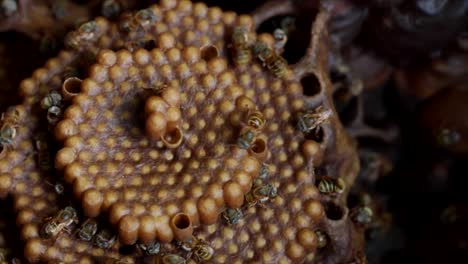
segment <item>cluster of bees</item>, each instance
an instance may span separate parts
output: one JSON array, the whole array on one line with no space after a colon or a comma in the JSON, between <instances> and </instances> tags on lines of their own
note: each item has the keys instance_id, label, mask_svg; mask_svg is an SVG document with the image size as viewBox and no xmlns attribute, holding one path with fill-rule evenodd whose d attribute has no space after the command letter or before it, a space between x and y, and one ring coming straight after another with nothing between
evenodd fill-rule
<instances>
[{"instance_id":1,"label":"cluster of bees","mask_svg":"<svg viewBox=\"0 0 468 264\"><path fill-rule=\"evenodd\" d=\"M13 142L17 135L17 129L25 114L17 107L11 107L6 110L6 112L2 113L0 120L1 124L0 131L0 155L10 148L12 146Z\"/></svg>"},{"instance_id":2,"label":"cluster of bees","mask_svg":"<svg viewBox=\"0 0 468 264\"><path fill-rule=\"evenodd\" d=\"M154 38L148 35L145 36L146 29L153 23L156 21L156 15L151 8L147 8L139 11L133 15L129 13L124 15L120 22L119 27L120 31L126 34L131 35L135 34L137 37L132 37L133 40L127 42L124 47L132 52L140 48L150 49L156 47Z\"/></svg>"},{"instance_id":3,"label":"cluster of bees","mask_svg":"<svg viewBox=\"0 0 468 264\"><path fill-rule=\"evenodd\" d=\"M258 204L263 204L269 200L278 197L278 191L276 187L270 183L263 183L269 175L268 165L263 164L261 168L258 176L253 185L251 190L245 195L244 199L244 203L241 208L227 208L223 211L222 216L223 219L227 224L232 225L236 224L242 219L244 215L243 211Z\"/></svg>"},{"instance_id":4,"label":"cluster of bees","mask_svg":"<svg viewBox=\"0 0 468 264\"><path fill-rule=\"evenodd\" d=\"M98 222L92 218L86 219L72 234L72 229L79 224L77 211L72 206L68 206L61 210L54 215L45 219L45 222L40 230L40 234L43 239L51 239L55 238L63 231L78 237L81 241L93 242L97 247L105 249L110 248L117 242L117 236L110 229L106 228L98 230ZM207 242L202 239L192 236L192 238L186 241L177 241L177 246L188 253L186 257L188 259L192 259L197 262L203 262L213 258L214 250ZM186 259L176 254L167 254L161 253L161 244L155 241L148 244L136 244L136 248L142 253L149 256L157 256L159 263L170 264L181 264L186 263Z\"/></svg>"},{"instance_id":5,"label":"cluster of bees","mask_svg":"<svg viewBox=\"0 0 468 264\"><path fill-rule=\"evenodd\" d=\"M277 78L281 78L285 76L288 70L288 64L286 60L279 55L277 51L269 47L268 44L262 41L258 41L252 45L252 41L249 35L249 31L245 28L241 26L236 26L233 30L231 38L233 51L232 56L234 63L239 66L244 66L251 62L253 55ZM287 38L284 35L281 41L285 43Z\"/></svg>"},{"instance_id":6,"label":"cluster of bees","mask_svg":"<svg viewBox=\"0 0 468 264\"><path fill-rule=\"evenodd\" d=\"M41 237L45 239L50 239L55 238L62 232L72 233L73 227L79 224L79 221L77 212L72 206L68 206L61 210L60 210L54 215L45 219L45 222L42 227L40 233ZM98 224L96 220L91 218L87 218L74 233L79 239L87 242L94 240L94 244L99 247L104 249L112 247L117 240L117 236L108 229L102 229L98 231Z\"/></svg>"}]
</instances>

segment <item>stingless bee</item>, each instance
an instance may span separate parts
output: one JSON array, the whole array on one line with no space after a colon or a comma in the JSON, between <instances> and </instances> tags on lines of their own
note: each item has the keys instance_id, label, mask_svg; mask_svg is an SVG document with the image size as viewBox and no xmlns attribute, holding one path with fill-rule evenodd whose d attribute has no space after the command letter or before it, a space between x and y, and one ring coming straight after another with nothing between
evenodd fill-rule
<instances>
[{"instance_id":1,"label":"stingless bee","mask_svg":"<svg viewBox=\"0 0 468 264\"><path fill-rule=\"evenodd\" d=\"M288 39L288 37L286 33L283 29L279 28L278 28L274 30L273 35L275 42L275 49L278 50L282 50L285 46Z\"/></svg>"},{"instance_id":2,"label":"stingless bee","mask_svg":"<svg viewBox=\"0 0 468 264\"><path fill-rule=\"evenodd\" d=\"M123 5L127 2L124 1L118 0L104 0L101 7L101 13L107 18L111 18L115 17L120 13L122 9L126 7L126 6Z\"/></svg>"},{"instance_id":3,"label":"stingless bee","mask_svg":"<svg viewBox=\"0 0 468 264\"><path fill-rule=\"evenodd\" d=\"M62 116L62 110L60 107L56 106L53 106L49 108L47 112L47 119L49 124L53 126L57 124L60 120Z\"/></svg>"},{"instance_id":4,"label":"stingless bee","mask_svg":"<svg viewBox=\"0 0 468 264\"><path fill-rule=\"evenodd\" d=\"M345 189L345 182L340 178L336 179L329 177L324 176L320 178L319 177L317 186L319 191L322 193L331 194L341 194Z\"/></svg>"},{"instance_id":5,"label":"stingless bee","mask_svg":"<svg viewBox=\"0 0 468 264\"><path fill-rule=\"evenodd\" d=\"M96 234L95 239L95 243L98 247L106 249L107 248L109 248L116 242L117 236L113 234L111 230L107 229L102 229Z\"/></svg>"},{"instance_id":6,"label":"stingless bee","mask_svg":"<svg viewBox=\"0 0 468 264\"><path fill-rule=\"evenodd\" d=\"M144 90L149 91L156 94L157 95L161 94L161 93L169 87L166 83L156 83L156 84L150 87L143 87Z\"/></svg>"},{"instance_id":7,"label":"stingless bee","mask_svg":"<svg viewBox=\"0 0 468 264\"><path fill-rule=\"evenodd\" d=\"M304 133L309 133L309 132L314 130L324 123L328 120L332 113L332 111L330 110L326 110L321 106L318 107L311 111L307 111L307 112L300 115L298 121L297 126L300 131Z\"/></svg>"},{"instance_id":8,"label":"stingless bee","mask_svg":"<svg viewBox=\"0 0 468 264\"><path fill-rule=\"evenodd\" d=\"M54 217L50 217L46 222L42 228L41 233L45 238L49 238L57 236L62 230L69 232L68 227L74 224L78 224L78 219L76 210L72 206L68 206L58 212Z\"/></svg>"},{"instance_id":9,"label":"stingless bee","mask_svg":"<svg viewBox=\"0 0 468 264\"><path fill-rule=\"evenodd\" d=\"M257 42L253 47L254 53L259 60L273 73L275 77L280 78L284 77L286 75L288 67L286 60L279 55L264 42Z\"/></svg>"},{"instance_id":10,"label":"stingless bee","mask_svg":"<svg viewBox=\"0 0 468 264\"><path fill-rule=\"evenodd\" d=\"M127 33L134 32L141 32L152 23L156 21L156 15L151 8L147 8L139 11L135 14L133 15L129 14L124 17L120 25L120 29L125 32Z\"/></svg>"},{"instance_id":11,"label":"stingless bee","mask_svg":"<svg viewBox=\"0 0 468 264\"><path fill-rule=\"evenodd\" d=\"M350 215L353 220L358 224L363 225L367 225L371 223L373 218L373 211L370 207L364 206L358 206L358 207L351 209Z\"/></svg>"},{"instance_id":12,"label":"stingless bee","mask_svg":"<svg viewBox=\"0 0 468 264\"><path fill-rule=\"evenodd\" d=\"M249 33L247 29L243 27L239 26L238 26L233 29L232 37L231 37L233 49L233 61L238 65L245 65L249 63L251 61L252 57L252 53L250 48L249 47Z\"/></svg>"},{"instance_id":13,"label":"stingless bee","mask_svg":"<svg viewBox=\"0 0 468 264\"><path fill-rule=\"evenodd\" d=\"M147 50L151 50L156 47L156 43L154 39L153 38L149 36L144 36L146 37L139 38L135 40L130 41L125 44L125 46L128 50L132 52L142 48Z\"/></svg>"},{"instance_id":14,"label":"stingless bee","mask_svg":"<svg viewBox=\"0 0 468 264\"><path fill-rule=\"evenodd\" d=\"M237 140L237 146L244 149L248 149L252 147L255 141L258 132L260 132L264 127L266 122L263 115L260 111L254 111L248 113L246 125L241 131L239 136Z\"/></svg>"},{"instance_id":15,"label":"stingless bee","mask_svg":"<svg viewBox=\"0 0 468 264\"><path fill-rule=\"evenodd\" d=\"M40 135L38 139L35 140L36 150L37 148L38 154L38 159L39 167L44 171L50 171L52 168L52 160L50 150L46 139L46 135Z\"/></svg>"},{"instance_id":16,"label":"stingless bee","mask_svg":"<svg viewBox=\"0 0 468 264\"><path fill-rule=\"evenodd\" d=\"M91 241L93 237L96 233L98 224L97 221L91 218L89 218L82 224L78 232L78 237L82 240L87 241Z\"/></svg>"},{"instance_id":17,"label":"stingless bee","mask_svg":"<svg viewBox=\"0 0 468 264\"><path fill-rule=\"evenodd\" d=\"M250 207L254 206L258 203L263 203L278 196L278 191L276 187L271 184L267 183L269 184L258 185L253 187L245 196L245 203L246 201L245 207L249 208Z\"/></svg>"},{"instance_id":18,"label":"stingless bee","mask_svg":"<svg viewBox=\"0 0 468 264\"><path fill-rule=\"evenodd\" d=\"M240 134L237 140L237 146L243 149L249 149L253 145L256 138L256 133L252 128L246 127Z\"/></svg>"},{"instance_id":19,"label":"stingless bee","mask_svg":"<svg viewBox=\"0 0 468 264\"><path fill-rule=\"evenodd\" d=\"M242 217L243 217L243 211L239 209L227 208L223 211L222 215L223 219L227 222L226 223L230 225L237 224Z\"/></svg>"},{"instance_id":20,"label":"stingless bee","mask_svg":"<svg viewBox=\"0 0 468 264\"><path fill-rule=\"evenodd\" d=\"M268 165L264 164L263 164L260 169L259 173L258 178L262 180L266 179L269 175L269 169Z\"/></svg>"},{"instance_id":21,"label":"stingless bee","mask_svg":"<svg viewBox=\"0 0 468 264\"><path fill-rule=\"evenodd\" d=\"M193 258L198 264L198 262L202 262L210 260L214 254L214 250L207 242L202 239L192 236L192 238L188 240L181 243L181 248L186 251L189 251L188 258L188 259Z\"/></svg>"},{"instance_id":22,"label":"stingless bee","mask_svg":"<svg viewBox=\"0 0 468 264\"><path fill-rule=\"evenodd\" d=\"M263 115L260 111L254 111L248 114L247 122L247 125L257 131L259 131L263 129L266 121Z\"/></svg>"},{"instance_id":23,"label":"stingless bee","mask_svg":"<svg viewBox=\"0 0 468 264\"><path fill-rule=\"evenodd\" d=\"M46 110L53 106L55 106L60 107L62 104L62 100L63 100L62 96L59 92L55 91L52 91L42 99L40 104L42 109Z\"/></svg>"},{"instance_id":24,"label":"stingless bee","mask_svg":"<svg viewBox=\"0 0 468 264\"><path fill-rule=\"evenodd\" d=\"M65 45L70 48L74 49L78 49L82 46L95 41L97 40L100 34L99 33L99 29L100 31L99 25L94 21L88 21L90 22L83 23L78 29L67 34L67 35L65 39Z\"/></svg>"},{"instance_id":25,"label":"stingless bee","mask_svg":"<svg viewBox=\"0 0 468 264\"><path fill-rule=\"evenodd\" d=\"M4 260L5 261L7 260L7 256L9 256L11 252L9 249L5 248L0 248L0 261L3 261L1 262L2 264Z\"/></svg>"},{"instance_id":26,"label":"stingless bee","mask_svg":"<svg viewBox=\"0 0 468 264\"><path fill-rule=\"evenodd\" d=\"M322 248L326 246L328 242L328 239L326 234L320 230L316 230L315 233L316 234L318 243L317 244L317 248Z\"/></svg>"},{"instance_id":27,"label":"stingless bee","mask_svg":"<svg viewBox=\"0 0 468 264\"><path fill-rule=\"evenodd\" d=\"M451 146L459 142L461 138L460 134L455 130L450 129L446 128L442 128L442 129L435 131L436 141L438 145L443 147L447 146Z\"/></svg>"},{"instance_id":28,"label":"stingless bee","mask_svg":"<svg viewBox=\"0 0 468 264\"><path fill-rule=\"evenodd\" d=\"M120 259L109 257L102 257L97 259L96 258L97 263L108 264L130 264L134 263L132 260L123 258L124 259Z\"/></svg>"},{"instance_id":29,"label":"stingless bee","mask_svg":"<svg viewBox=\"0 0 468 264\"><path fill-rule=\"evenodd\" d=\"M154 264L185 264L186 262L186 260L182 257L178 255L174 254L166 254L162 255L159 255L155 257Z\"/></svg>"},{"instance_id":30,"label":"stingless bee","mask_svg":"<svg viewBox=\"0 0 468 264\"><path fill-rule=\"evenodd\" d=\"M161 248L161 246L159 242L155 241L148 244L137 244L137 248L138 248L146 254L149 255L155 255L159 253Z\"/></svg>"},{"instance_id":31,"label":"stingless bee","mask_svg":"<svg viewBox=\"0 0 468 264\"><path fill-rule=\"evenodd\" d=\"M19 123L23 117L22 111L17 107L11 107L6 110L2 115L0 121L2 122L2 126L0 128L0 147L4 148L10 146L15 138L17 133L17 128L19 125Z\"/></svg>"}]
</instances>

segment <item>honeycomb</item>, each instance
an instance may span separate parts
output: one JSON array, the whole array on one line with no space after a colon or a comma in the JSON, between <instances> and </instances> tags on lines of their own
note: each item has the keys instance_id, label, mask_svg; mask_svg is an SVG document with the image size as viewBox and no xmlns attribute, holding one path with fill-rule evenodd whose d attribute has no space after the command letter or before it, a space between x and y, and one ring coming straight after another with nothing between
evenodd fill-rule
<instances>
[{"instance_id":1,"label":"honeycomb","mask_svg":"<svg viewBox=\"0 0 468 264\"><path fill-rule=\"evenodd\" d=\"M31 262L91 263L105 261L141 262L142 252L127 256L120 250L135 243L146 244L156 241L162 242L162 253L148 259L157 263L164 254L175 253L193 262L196 258L180 249L176 244L194 236L207 242L215 251L208 263L296 263L320 261L340 248L349 246L351 238L336 238L337 232L352 233L346 207L342 207L347 191L334 199L320 193L316 186L316 167L339 160L339 168L330 169L334 177L347 176L344 180L349 186L355 178L353 161L342 161L350 154L338 148L329 156L330 148L346 140L326 90L322 89L313 96L304 96L303 77L311 72L317 76L320 87L328 85L327 77L316 72L325 70L323 56L288 67L284 78L278 78L256 58L246 65L236 66L232 61L230 39L234 26L242 26L248 30L250 38L272 45L273 37L267 34L256 35L252 18L189 1L166 0L143 11L126 14L123 19L115 23L98 18L81 26L67 36L68 50L62 51L20 84L23 103L13 108L20 114L14 141L0 153L0 192L1 196L12 195L22 238L25 242L24 256ZM71 203L78 210L80 223L89 217L100 219L99 226L110 224L120 240L106 250L77 237L78 225L73 226L74 231L64 231L50 239L43 238L40 231L49 218ZM306 136L296 128L300 114L319 105L333 112L329 122L321 126L321 138ZM52 91L59 91L64 98L63 117L58 123L49 124L40 103ZM243 149L238 142L246 127L247 119L252 110L260 112L266 121L251 147ZM277 196L250 204L246 199L259 184L270 184L277 192ZM240 209L244 214L237 224L227 225L221 216L227 208ZM45 157L37 143L46 141L54 155ZM311 46L315 53L322 52L317 36ZM57 190L57 182L66 182L65 194ZM332 262L349 260L350 255L327 259ZM319 35L324 26L317 22L315 32ZM268 176L261 176L262 168L268 168ZM47 138L52 133L55 139Z\"/></svg>"}]
</instances>

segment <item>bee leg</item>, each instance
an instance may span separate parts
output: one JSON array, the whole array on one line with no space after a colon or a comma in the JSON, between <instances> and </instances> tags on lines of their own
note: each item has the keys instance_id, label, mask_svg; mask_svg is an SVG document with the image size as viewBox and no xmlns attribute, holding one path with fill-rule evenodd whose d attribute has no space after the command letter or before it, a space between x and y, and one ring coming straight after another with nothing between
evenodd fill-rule
<instances>
[{"instance_id":1,"label":"bee leg","mask_svg":"<svg viewBox=\"0 0 468 264\"><path fill-rule=\"evenodd\" d=\"M259 207L264 208L262 209L267 209L268 208L265 204L264 202L260 202L258 203L257 203Z\"/></svg>"},{"instance_id":2,"label":"bee leg","mask_svg":"<svg viewBox=\"0 0 468 264\"><path fill-rule=\"evenodd\" d=\"M72 230L68 227L64 227L63 230L63 231L70 235L72 234Z\"/></svg>"}]
</instances>

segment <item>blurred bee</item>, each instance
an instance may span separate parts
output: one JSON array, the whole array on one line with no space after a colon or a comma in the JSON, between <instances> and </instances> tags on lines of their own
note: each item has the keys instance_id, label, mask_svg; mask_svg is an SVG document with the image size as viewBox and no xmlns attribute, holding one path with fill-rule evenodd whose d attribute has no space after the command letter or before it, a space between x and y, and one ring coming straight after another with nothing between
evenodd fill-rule
<instances>
[{"instance_id":1,"label":"blurred bee","mask_svg":"<svg viewBox=\"0 0 468 264\"><path fill-rule=\"evenodd\" d=\"M273 199L277 197L278 195L277 188L271 184L266 184L262 185L254 186L252 190L249 191L245 196L245 207L249 208L250 207L255 206L258 202L263 203L269 200L269 199Z\"/></svg>"},{"instance_id":2,"label":"blurred bee","mask_svg":"<svg viewBox=\"0 0 468 264\"><path fill-rule=\"evenodd\" d=\"M259 173L258 178L262 180L266 179L269 175L269 169L268 165L264 164L263 164L260 169Z\"/></svg>"},{"instance_id":3,"label":"blurred bee","mask_svg":"<svg viewBox=\"0 0 468 264\"><path fill-rule=\"evenodd\" d=\"M222 215L223 219L227 222L226 223L230 225L237 224L242 217L243 217L243 212L239 209L227 208L223 211Z\"/></svg>"},{"instance_id":4,"label":"blurred bee","mask_svg":"<svg viewBox=\"0 0 468 264\"><path fill-rule=\"evenodd\" d=\"M17 128L19 125L19 123L22 119L24 114L22 110L18 107L9 107L6 112L2 113L1 119L2 125L0 128L0 147L5 148L11 146L16 136L17 132Z\"/></svg>"},{"instance_id":5,"label":"blurred bee","mask_svg":"<svg viewBox=\"0 0 468 264\"><path fill-rule=\"evenodd\" d=\"M246 128L242 130L237 140L237 146L243 149L249 149L253 145L256 138L256 133L252 128L248 127L246 127Z\"/></svg>"},{"instance_id":6,"label":"blurred bee","mask_svg":"<svg viewBox=\"0 0 468 264\"><path fill-rule=\"evenodd\" d=\"M50 150L47 142L46 135L40 135L38 139L35 140L36 150L37 148L38 154L38 163L41 170L46 171L50 171L52 168L52 160Z\"/></svg>"},{"instance_id":7,"label":"blurred bee","mask_svg":"<svg viewBox=\"0 0 468 264\"><path fill-rule=\"evenodd\" d=\"M154 241L154 242L147 244L137 244L137 248L144 252L147 255L155 255L159 253L161 248L161 246L159 242Z\"/></svg>"},{"instance_id":8,"label":"blurred bee","mask_svg":"<svg viewBox=\"0 0 468 264\"><path fill-rule=\"evenodd\" d=\"M47 111L47 120L49 124L50 125L54 126L61 120L62 116L62 110L60 107L56 106L51 106Z\"/></svg>"},{"instance_id":9,"label":"blurred bee","mask_svg":"<svg viewBox=\"0 0 468 264\"><path fill-rule=\"evenodd\" d=\"M66 38L65 39L65 45L70 48L74 49L78 49L83 46L87 46L85 45L89 43L97 40L100 34L99 33L99 25L94 21L88 21L90 22L83 23L78 29L67 34Z\"/></svg>"},{"instance_id":10,"label":"blurred bee","mask_svg":"<svg viewBox=\"0 0 468 264\"><path fill-rule=\"evenodd\" d=\"M147 50L151 50L155 48L156 47L156 43L154 39L153 38L149 36L144 36L146 37L139 38L135 40L130 41L125 44L125 48L132 52L142 48Z\"/></svg>"},{"instance_id":11,"label":"blurred bee","mask_svg":"<svg viewBox=\"0 0 468 264\"><path fill-rule=\"evenodd\" d=\"M67 9L69 8L67 0L56 0L52 2L51 8L53 16L58 20L64 19L66 17L67 13Z\"/></svg>"},{"instance_id":12,"label":"blurred bee","mask_svg":"<svg viewBox=\"0 0 468 264\"><path fill-rule=\"evenodd\" d=\"M243 27L239 26L238 26L233 29L232 37L231 37L233 49L233 61L238 65L245 65L249 63L251 61L252 57L252 53L250 48L249 47L250 40L249 39L249 33L247 29Z\"/></svg>"},{"instance_id":13,"label":"blurred bee","mask_svg":"<svg viewBox=\"0 0 468 264\"><path fill-rule=\"evenodd\" d=\"M318 179L318 189L321 193L334 194L339 194L343 192L345 188L345 184L343 180L341 178L335 179L328 177L325 176Z\"/></svg>"},{"instance_id":14,"label":"blurred bee","mask_svg":"<svg viewBox=\"0 0 468 264\"><path fill-rule=\"evenodd\" d=\"M297 126L300 131L304 133L308 133L313 130L317 128L322 124L328 120L332 113L332 111L330 110L325 110L321 105L313 110L300 115Z\"/></svg>"},{"instance_id":15,"label":"blurred bee","mask_svg":"<svg viewBox=\"0 0 468 264\"><path fill-rule=\"evenodd\" d=\"M277 78L281 78L285 76L287 72L288 65L285 59L280 56L264 42L257 42L254 46L253 50L255 55Z\"/></svg>"},{"instance_id":16,"label":"blurred bee","mask_svg":"<svg viewBox=\"0 0 468 264\"><path fill-rule=\"evenodd\" d=\"M265 125L265 119L263 115L260 111L254 111L248 114L247 122L247 125L252 128L257 132L263 129Z\"/></svg>"},{"instance_id":17,"label":"blurred bee","mask_svg":"<svg viewBox=\"0 0 468 264\"><path fill-rule=\"evenodd\" d=\"M96 220L92 219L93 218L88 218L81 226L78 232L78 237L82 240L87 241L91 241L93 237L96 233L98 224L97 224Z\"/></svg>"},{"instance_id":18,"label":"blurred bee","mask_svg":"<svg viewBox=\"0 0 468 264\"><path fill-rule=\"evenodd\" d=\"M75 223L76 224L78 223L78 219L76 210L72 207L68 206L58 212L54 217L48 218L41 231L41 235L45 238L49 238L57 236L60 232L64 230L69 232L68 227Z\"/></svg>"},{"instance_id":19,"label":"blurred bee","mask_svg":"<svg viewBox=\"0 0 468 264\"><path fill-rule=\"evenodd\" d=\"M468 217L468 209L465 205L459 204L452 204L448 206L441 212L440 217L440 219L443 224L451 224L460 223L464 221L466 222L466 220Z\"/></svg>"},{"instance_id":20,"label":"blurred bee","mask_svg":"<svg viewBox=\"0 0 468 264\"><path fill-rule=\"evenodd\" d=\"M461 138L460 134L457 131L446 128L445 128L438 130L434 133L436 137L436 143L440 146L444 147L449 146L451 146L459 142Z\"/></svg>"},{"instance_id":21,"label":"blurred bee","mask_svg":"<svg viewBox=\"0 0 468 264\"><path fill-rule=\"evenodd\" d=\"M317 248L323 248L327 245L328 241L327 235L323 232L319 230L316 230L315 233L316 234L318 243L317 244Z\"/></svg>"},{"instance_id":22,"label":"blurred bee","mask_svg":"<svg viewBox=\"0 0 468 264\"><path fill-rule=\"evenodd\" d=\"M96 263L107 264L130 264L134 263L132 259L124 259L126 258L118 259L110 257L101 257L96 259L95 258Z\"/></svg>"},{"instance_id":23,"label":"blurred bee","mask_svg":"<svg viewBox=\"0 0 468 264\"><path fill-rule=\"evenodd\" d=\"M283 29L279 28L278 28L274 30L273 35L275 42L275 48L278 52L279 51L283 50L287 42L288 38L288 37L286 33Z\"/></svg>"},{"instance_id":24,"label":"blurred bee","mask_svg":"<svg viewBox=\"0 0 468 264\"><path fill-rule=\"evenodd\" d=\"M163 255L159 255L155 257L154 258L152 263L155 264L186 264L186 260L182 257L178 255L174 254L165 254Z\"/></svg>"},{"instance_id":25,"label":"blurred bee","mask_svg":"<svg viewBox=\"0 0 468 264\"><path fill-rule=\"evenodd\" d=\"M126 1L116 0L104 0L101 7L101 14L107 18L113 18L120 14L122 10L126 8Z\"/></svg>"},{"instance_id":26,"label":"blurred bee","mask_svg":"<svg viewBox=\"0 0 468 264\"><path fill-rule=\"evenodd\" d=\"M2 263L8 259L6 258L10 255L11 251L9 249L5 248L0 248L0 261L2 261ZM6 261L5 263L7 263Z\"/></svg>"},{"instance_id":27,"label":"blurred bee","mask_svg":"<svg viewBox=\"0 0 468 264\"><path fill-rule=\"evenodd\" d=\"M18 11L18 7L17 0L4 0L0 2L0 13L8 18L9 17L13 15Z\"/></svg>"},{"instance_id":28,"label":"blurred bee","mask_svg":"<svg viewBox=\"0 0 468 264\"><path fill-rule=\"evenodd\" d=\"M126 15L122 20L120 27L121 30L127 33L134 32L141 32L152 23L156 21L156 15L152 10L151 8L147 8L139 11L136 14L132 15Z\"/></svg>"},{"instance_id":29,"label":"blurred bee","mask_svg":"<svg viewBox=\"0 0 468 264\"><path fill-rule=\"evenodd\" d=\"M182 242L181 244L181 248L186 251L189 251L188 258L188 259L193 258L198 264L198 262L202 262L210 260L214 254L214 249L205 241L194 236L192 236L192 238L187 241Z\"/></svg>"},{"instance_id":30,"label":"blurred bee","mask_svg":"<svg viewBox=\"0 0 468 264\"><path fill-rule=\"evenodd\" d=\"M370 207L364 206L360 206L353 208L350 213L351 218L358 224L363 225L367 225L371 223L373 218L373 211Z\"/></svg>"},{"instance_id":31,"label":"blurred bee","mask_svg":"<svg viewBox=\"0 0 468 264\"><path fill-rule=\"evenodd\" d=\"M59 107L62 105L62 101L63 99L61 94L56 91L51 91L48 95L43 98L40 103L42 109L46 110L53 106L55 106Z\"/></svg>"},{"instance_id":32,"label":"blurred bee","mask_svg":"<svg viewBox=\"0 0 468 264\"><path fill-rule=\"evenodd\" d=\"M98 247L106 249L107 248L111 248L109 247L113 246L117 239L116 235L113 234L111 230L107 229L103 229L99 231L95 237L95 243Z\"/></svg>"},{"instance_id":33,"label":"blurred bee","mask_svg":"<svg viewBox=\"0 0 468 264\"><path fill-rule=\"evenodd\" d=\"M61 183L56 183L54 186L54 188L55 192L59 195L63 195L65 190L65 188L63 184Z\"/></svg>"},{"instance_id":34,"label":"blurred bee","mask_svg":"<svg viewBox=\"0 0 468 264\"><path fill-rule=\"evenodd\" d=\"M158 83L153 86L149 87L143 87L144 90L149 91L152 93L159 95L160 94L169 87L167 84L163 83Z\"/></svg>"}]
</instances>

